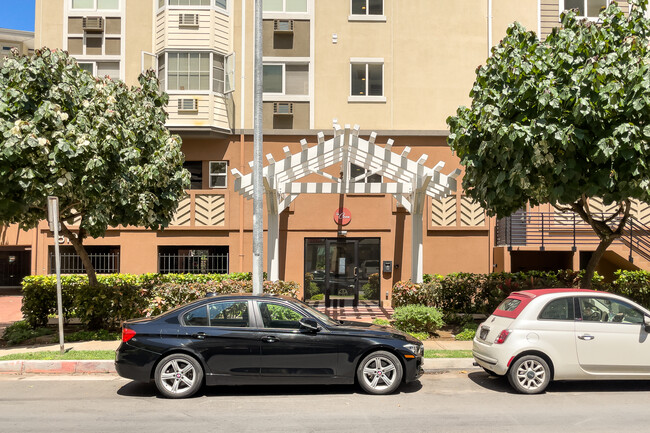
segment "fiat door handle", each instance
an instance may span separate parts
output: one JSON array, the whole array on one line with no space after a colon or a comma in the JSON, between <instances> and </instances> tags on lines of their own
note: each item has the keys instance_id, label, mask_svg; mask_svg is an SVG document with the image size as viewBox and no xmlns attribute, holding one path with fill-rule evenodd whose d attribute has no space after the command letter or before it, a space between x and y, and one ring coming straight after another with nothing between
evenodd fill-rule
<instances>
[{"instance_id":1,"label":"fiat door handle","mask_svg":"<svg viewBox=\"0 0 650 433\"><path fill-rule=\"evenodd\" d=\"M268 343L274 343L279 341L279 339L277 337L273 336L265 336L261 338L261 341Z\"/></svg>"},{"instance_id":2,"label":"fiat door handle","mask_svg":"<svg viewBox=\"0 0 650 433\"><path fill-rule=\"evenodd\" d=\"M591 335L585 334L583 335L579 335L578 338L582 340L589 341L594 339L595 337Z\"/></svg>"},{"instance_id":3,"label":"fiat door handle","mask_svg":"<svg viewBox=\"0 0 650 433\"><path fill-rule=\"evenodd\" d=\"M199 333L192 334L192 335L193 338L202 339L200 340L205 339L206 335L206 333L204 332L197 332Z\"/></svg>"}]
</instances>

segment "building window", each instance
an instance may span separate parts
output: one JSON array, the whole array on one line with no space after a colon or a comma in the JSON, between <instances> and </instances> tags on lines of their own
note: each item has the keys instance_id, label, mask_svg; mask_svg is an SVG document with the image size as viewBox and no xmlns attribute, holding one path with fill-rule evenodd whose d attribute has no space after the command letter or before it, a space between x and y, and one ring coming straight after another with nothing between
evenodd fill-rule
<instances>
[{"instance_id":1,"label":"building window","mask_svg":"<svg viewBox=\"0 0 650 433\"><path fill-rule=\"evenodd\" d=\"M161 88L170 91L211 91L219 93L228 93L234 91L234 55L225 56L220 54L202 52L190 53L171 52L158 56L158 74L161 84Z\"/></svg>"},{"instance_id":2,"label":"building window","mask_svg":"<svg viewBox=\"0 0 650 433\"><path fill-rule=\"evenodd\" d=\"M202 161L185 161L183 164L183 168L187 169L190 174L190 189L203 189L202 180Z\"/></svg>"},{"instance_id":3,"label":"building window","mask_svg":"<svg viewBox=\"0 0 650 433\"><path fill-rule=\"evenodd\" d=\"M85 249L94 268L96 273L103 274L120 273L120 246L86 246ZM61 273L70 274L78 274L85 273L86 271L81 259L72 246L60 246L60 255ZM55 261L54 246L48 247L49 257L49 268L50 273L56 272Z\"/></svg>"},{"instance_id":4,"label":"building window","mask_svg":"<svg viewBox=\"0 0 650 433\"><path fill-rule=\"evenodd\" d=\"M609 0L560 0L560 10L565 11L571 9L577 9L577 15L581 17L596 18L599 16L601 10L608 6Z\"/></svg>"},{"instance_id":5,"label":"building window","mask_svg":"<svg viewBox=\"0 0 650 433\"><path fill-rule=\"evenodd\" d=\"M167 247L159 247L158 254L159 263L158 268L159 273L165 274L170 273L186 273L201 274L212 273L227 274L229 271L229 246L169 246Z\"/></svg>"},{"instance_id":6,"label":"building window","mask_svg":"<svg viewBox=\"0 0 650 433\"><path fill-rule=\"evenodd\" d=\"M383 0L351 0L351 15L383 15Z\"/></svg>"},{"instance_id":7,"label":"building window","mask_svg":"<svg viewBox=\"0 0 650 433\"><path fill-rule=\"evenodd\" d=\"M369 171L362 167L352 163L350 163L350 172L349 176L351 181L355 180L353 179L360 178L354 182L358 183L381 183L382 179L381 175L375 174L367 175Z\"/></svg>"},{"instance_id":8,"label":"building window","mask_svg":"<svg viewBox=\"0 0 650 433\"><path fill-rule=\"evenodd\" d=\"M209 182L209 188L227 188L227 169L228 165L226 161L210 161L209 164L210 177Z\"/></svg>"},{"instance_id":9,"label":"building window","mask_svg":"<svg viewBox=\"0 0 650 433\"><path fill-rule=\"evenodd\" d=\"M120 0L71 0L71 8L75 10L119 10L120 6Z\"/></svg>"},{"instance_id":10,"label":"building window","mask_svg":"<svg viewBox=\"0 0 650 433\"><path fill-rule=\"evenodd\" d=\"M304 13L308 12L308 5L307 0L263 0L263 12L275 12L298 13Z\"/></svg>"},{"instance_id":11,"label":"building window","mask_svg":"<svg viewBox=\"0 0 650 433\"><path fill-rule=\"evenodd\" d=\"M84 61L77 64L81 67L80 68L88 72L94 76L101 77L107 77L113 79L120 79L120 62L94 62Z\"/></svg>"},{"instance_id":12,"label":"building window","mask_svg":"<svg viewBox=\"0 0 650 433\"><path fill-rule=\"evenodd\" d=\"M303 64L268 64L263 66L263 89L264 93L269 93L281 95L309 95L309 65Z\"/></svg>"},{"instance_id":13,"label":"building window","mask_svg":"<svg viewBox=\"0 0 650 433\"><path fill-rule=\"evenodd\" d=\"M383 63L351 63L351 96L383 96Z\"/></svg>"},{"instance_id":14,"label":"building window","mask_svg":"<svg viewBox=\"0 0 650 433\"><path fill-rule=\"evenodd\" d=\"M166 4L170 6L209 6L214 5L222 9L227 9L228 0L158 0L158 7L161 8L165 6Z\"/></svg>"}]
</instances>

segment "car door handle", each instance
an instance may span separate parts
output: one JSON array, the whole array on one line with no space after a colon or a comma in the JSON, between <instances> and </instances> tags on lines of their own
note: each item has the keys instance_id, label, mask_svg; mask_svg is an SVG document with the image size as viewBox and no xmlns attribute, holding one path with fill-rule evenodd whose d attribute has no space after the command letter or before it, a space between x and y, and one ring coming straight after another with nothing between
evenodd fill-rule
<instances>
[{"instance_id":1,"label":"car door handle","mask_svg":"<svg viewBox=\"0 0 650 433\"><path fill-rule=\"evenodd\" d=\"M268 343L274 343L279 341L279 339L277 337L273 336L265 336L261 338L261 341Z\"/></svg>"},{"instance_id":2,"label":"car door handle","mask_svg":"<svg viewBox=\"0 0 650 433\"><path fill-rule=\"evenodd\" d=\"M587 341L592 340L595 338L594 336L586 334L582 335L579 335L578 337L579 339Z\"/></svg>"},{"instance_id":3,"label":"car door handle","mask_svg":"<svg viewBox=\"0 0 650 433\"><path fill-rule=\"evenodd\" d=\"M192 335L193 338L202 339L200 340L205 339L206 335L206 333L204 332L197 332L199 333L192 334Z\"/></svg>"}]
</instances>

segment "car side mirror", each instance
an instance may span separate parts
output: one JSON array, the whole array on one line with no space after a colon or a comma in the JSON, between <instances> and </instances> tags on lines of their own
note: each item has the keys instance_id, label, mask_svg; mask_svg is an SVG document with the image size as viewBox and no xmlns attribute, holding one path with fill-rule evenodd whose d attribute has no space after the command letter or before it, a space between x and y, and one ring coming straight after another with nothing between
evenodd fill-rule
<instances>
[{"instance_id":1,"label":"car side mirror","mask_svg":"<svg viewBox=\"0 0 650 433\"><path fill-rule=\"evenodd\" d=\"M301 329L303 329L314 332L318 332L319 328L317 321L315 319L303 317L299 321Z\"/></svg>"},{"instance_id":2,"label":"car side mirror","mask_svg":"<svg viewBox=\"0 0 650 433\"><path fill-rule=\"evenodd\" d=\"M650 316L644 315L644 327L646 332L650 333Z\"/></svg>"}]
</instances>

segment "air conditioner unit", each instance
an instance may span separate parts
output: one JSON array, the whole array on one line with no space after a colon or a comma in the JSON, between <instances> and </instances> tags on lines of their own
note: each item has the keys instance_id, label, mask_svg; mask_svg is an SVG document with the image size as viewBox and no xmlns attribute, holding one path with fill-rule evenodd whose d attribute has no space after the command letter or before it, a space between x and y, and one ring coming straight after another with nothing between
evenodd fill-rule
<instances>
[{"instance_id":1,"label":"air conditioner unit","mask_svg":"<svg viewBox=\"0 0 650 433\"><path fill-rule=\"evenodd\" d=\"M184 14L179 14L179 27L198 27L199 25L199 16L200 15L196 14L182 13Z\"/></svg>"},{"instance_id":2,"label":"air conditioner unit","mask_svg":"<svg viewBox=\"0 0 650 433\"><path fill-rule=\"evenodd\" d=\"M178 100L178 111L181 112L197 112L198 110L198 99L194 98L182 98Z\"/></svg>"},{"instance_id":3,"label":"air conditioner unit","mask_svg":"<svg viewBox=\"0 0 650 433\"><path fill-rule=\"evenodd\" d=\"M287 102L275 102L273 105L273 111L274 115L293 115L293 103Z\"/></svg>"},{"instance_id":4,"label":"air conditioner unit","mask_svg":"<svg viewBox=\"0 0 650 433\"><path fill-rule=\"evenodd\" d=\"M277 33L293 33L294 29L294 20L274 20L274 32Z\"/></svg>"},{"instance_id":5,"label":"air conditioner unit","mask_svg":"<svg viewBox=\"0 0 650 433\"><path fill-rule=\"evenodd\" d=\"M82 27L84 31L100 31L100 32L104 30L104 19L101 17L84 17L82 21Z\"/></svg>"}]
</instances>

